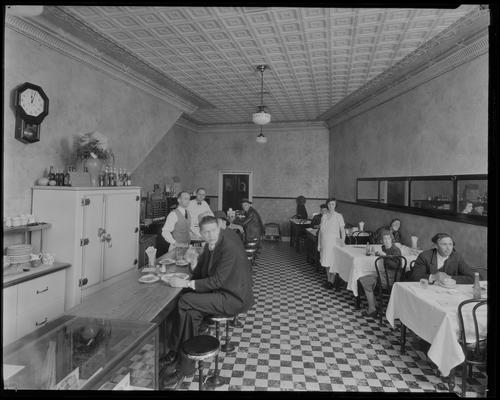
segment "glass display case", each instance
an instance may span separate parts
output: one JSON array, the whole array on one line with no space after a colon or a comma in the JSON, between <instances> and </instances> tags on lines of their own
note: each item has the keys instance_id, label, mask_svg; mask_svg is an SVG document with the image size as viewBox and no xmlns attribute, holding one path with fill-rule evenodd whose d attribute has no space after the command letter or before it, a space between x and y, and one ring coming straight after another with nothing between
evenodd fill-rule
<instances>
[{"instance_id":1,"label":"glass display case","mask_svg":"<svg viewBox=\"0 0 500 400\"><path fill-rule=\"evenodd\" d=\"M384 177L358 178L356 186L356 201L373 207L393 209L409 213L487 226L488 204L488 175L443 175L441 176Z\"/></svg>"},{"instance_id":2,"label":"glass display case","mask_svg":"<svg viewBox=\"0 0 500 400\"><path fill-rule=\"evenodd\" d=\"M158 328L156 324L144 322L68 316L63 316L40 329L3 348L3 376L5 389L25 389L38 390L42 389L71 390L85 389L96 390L158 390L158 351L159 347Z\"/></svg>"}]
</instances>

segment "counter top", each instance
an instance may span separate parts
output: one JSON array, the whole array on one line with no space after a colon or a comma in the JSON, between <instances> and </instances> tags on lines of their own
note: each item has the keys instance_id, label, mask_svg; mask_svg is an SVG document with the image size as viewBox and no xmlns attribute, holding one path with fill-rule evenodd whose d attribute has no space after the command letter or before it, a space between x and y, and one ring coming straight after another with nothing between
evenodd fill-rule
<instances>
[{"instance_id":1,"label":"counter top","mask_svg":"<svg viewBox=\"0 0 500 400\"><path fill-rule=\"evenodd\" d=\"M30 271L23 272L13 275L3 276L3 288L5 288L19 284L26 281L40 277L57 271L63 269L70 267L71 264L67 263L55 262L51 265L47 265L43 264L37 267L31 268Z\"/></svg>"},{"instance_id":2,"label":"counter top","mask_svg":"<svg viewBox=\"0 0 500 400\"><path fill-rule=\"evenodd\" d=\"M159 323L169 314L175 305L175 300L182 290L181 288L174 288L162 281L147 284L138 282L138 278L143 274L138 270L134 269L124 275L122 279L96 292L84 299L82 303L72 308L65 311L65 314L70 315L101 318L110 318L126 320L133 320ZM177 267L173 266L167 272L186 272L188 267Z\"/></svg>"}]
</instances>

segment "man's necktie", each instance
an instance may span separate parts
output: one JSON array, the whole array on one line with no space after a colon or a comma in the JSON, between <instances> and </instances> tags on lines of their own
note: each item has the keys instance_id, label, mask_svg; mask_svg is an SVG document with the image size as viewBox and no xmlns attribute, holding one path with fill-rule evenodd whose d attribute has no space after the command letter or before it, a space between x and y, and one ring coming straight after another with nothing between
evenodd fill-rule
<instances>
[{"instance_id":1,"label":"man's necktie","mask_svg":"<svg viewBox=\"0 0 500 400\"><path fill-rule=\"evenodd\" d=\"M188 219L188 214L186 209L185 212L185 219Z\"/></svg>"},{"instance_id":2,"label":"man's necktie","mask_svg":"<svg viewBox=\"0 0 500 400\"><path fill-rule=\"evenodd\" d=\"M202 204L202 202L197 202L197 203L200 207Z\"/></svg>"}]
</instances>

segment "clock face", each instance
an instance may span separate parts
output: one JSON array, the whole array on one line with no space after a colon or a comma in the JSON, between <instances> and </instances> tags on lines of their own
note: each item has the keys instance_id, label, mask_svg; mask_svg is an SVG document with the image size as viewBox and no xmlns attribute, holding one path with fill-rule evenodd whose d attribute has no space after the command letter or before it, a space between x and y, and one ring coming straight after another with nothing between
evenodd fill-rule
<instances>
[{"instance_id":1,"label":"clock face","mask_svg":"<svg viewBox=\"0 0 500 400\"><path fill-rule=\"evenodd\" d=\"M44 100L38 91L34 90L30 88L27 88L20 94L19 99L19 104L27 115L35 117L40 115L44 110Z\"/></svg>"}]
</instances>

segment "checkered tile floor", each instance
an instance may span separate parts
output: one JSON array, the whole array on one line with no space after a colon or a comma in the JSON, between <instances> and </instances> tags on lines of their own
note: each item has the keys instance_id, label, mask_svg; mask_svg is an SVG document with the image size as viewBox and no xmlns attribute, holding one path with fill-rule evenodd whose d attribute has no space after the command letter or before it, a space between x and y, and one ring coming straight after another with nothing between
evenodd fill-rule
<instances>
[{"instance_id":1,"label":"checkered tile floor","mask_svg":"<svg viewBox=\"0 0 500 400\"><path fill-rule=\"evenodd\" d=\"M220 353L219 369L225 383L214 390L255 391L286 391L391 392L448 392L448 385L438 374L437 369L424 353L412 348L412 333L408 334L407 355L399 355L399 331L394 331L386 321L380 325L378 320L368 319L362 316L362 311L356 309L353 294L343 289L334 291L323 288L324 276L305 261L305 255L296 253L287 243L265 242L254 269L254 289L256 304L247 314L238 316L244 328L231 328L231 339L237 346L233 353ZM484 371L474 369L472 380L466 396L481 397L487 380ZM197 376L187 378L179 385L178 390L198 390ZM204 371L205 376L213 374L213 361L208 369L207 362ZM460 393L460 379L456 378L455 392Z\"/></svg>"}]
</instances>

